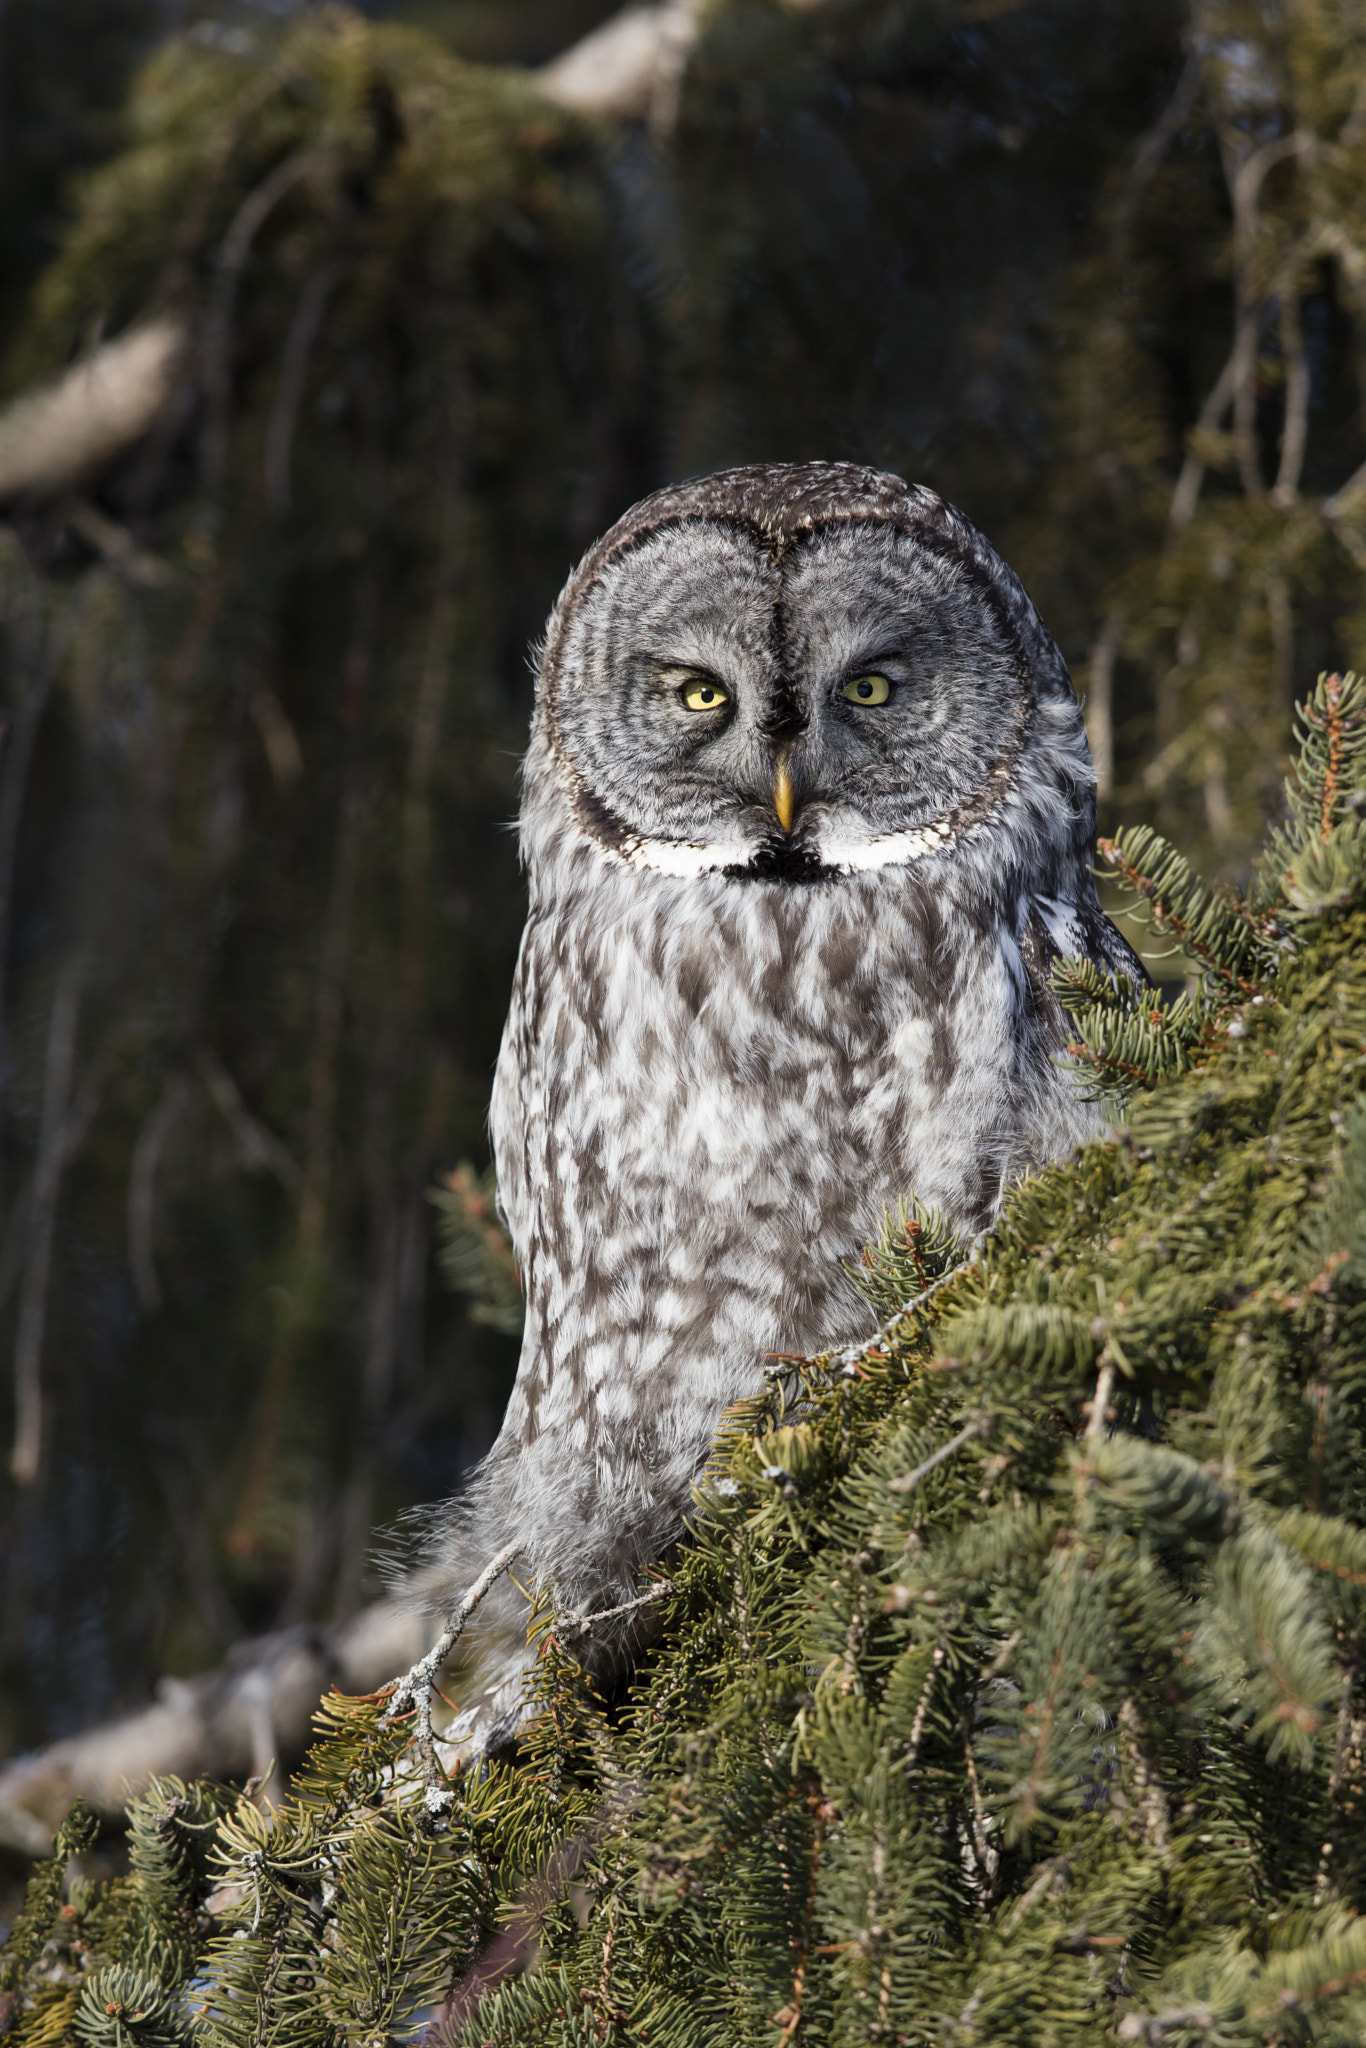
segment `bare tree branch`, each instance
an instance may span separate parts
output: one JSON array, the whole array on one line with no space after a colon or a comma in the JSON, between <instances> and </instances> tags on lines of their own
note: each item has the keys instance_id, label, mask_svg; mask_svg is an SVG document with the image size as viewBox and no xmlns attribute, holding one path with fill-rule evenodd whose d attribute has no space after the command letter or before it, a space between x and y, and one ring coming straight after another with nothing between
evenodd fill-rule
<instances>
[{"instance_id":1,"label":"bare tree branch","mask_svg":"<svg viewBox=\"0 0 1366 2048\"><path fill-rule=\"evenodd\" d=\"M199 1052L196 1063L206 1089L231 1130L244 1165L269 1170L291 1196L297 1197L302 1189L303 1175L295 1160L276 1136L250 1112L232 1076L212 1052L205 1048Z\"/></svg>"},{"instance_id":2,"label":"bare tree branch","mask_svg":"<svg viewBox=\"0 0 1366 2048\"><path fill-rule=\"evenodd\" d=\"M202 337L202 373L208 412L202 443L202 472L206 486L212 490L220 483L227 461L231 414L230 339L240 279L255 238L274 208L299 183L329 160L327 149L307 148L294 151L256 185L239 207L218 252L217 269Z\"/></svg>"},{"instance_id":3,"label":"bare tree branch","mask_svg":"<svg viewBox=\"0 0 1366 2048\"><path fill-rule=\"evenodd\" d=\"M48 1852L51 1833L76 1797L83 1797L111 1819L123 1811L128 1797L154 1774L245 1779L258 1765L264 1745L282 1765L302 1755L319 1698L332 1684L352 1695L373 1693L413 1660L431 1636L432 1622L407 1601L393 1597L371 1604L343 1625L327 1628L300 1626L238 1643L216 1670L189 1680L162 1679L155 1702L0 1767L0 1840L31 1854Z\"/></svg>"},{"instance_id":4,"label":"bare tree branch","mask_svg":"<svg viewBox=\"0 0 1366 2048\"><path fill-rule=\"evenodd\" d=\"M1279 468L1270 499L1280 509L1288 509L1297 499L1306 454L1310 380L1301 322L1298 281L1294 264L1286 264L1280 287L1280 338L1285 371L1285 411Z\"/></svg>"},{"instance_id":5,"label":"bare tree branch","mask_svg":"<svg viewBox=\"0 0 1366 2048\"><path fill-rule=\"evenodd\" d=\"M1114 668L1124 624L1123 610L1116 606L1110 610L1091 649L1088 667L1088 686L1085 713L1088 740L1096 773L1097 795L1103 799L1111 794L1114 779L1113 690Z\"/></svg>"},{"instance_id":6,"label":"bare tree branch","mask_svg":"<svg viewBox=\"0 0 1366 2048\"><path fill-rule=\"evenodd\" d=\"M162 1151L173 1128L188 1103L189 1085L183 1074L172 1074L140 1131L131 1155L127 1208L127 1241L129 1264L140 1305L146 1313L155 1313L162 1306L162 1295L155 1266L154 1249L155 1192Z\"/></svg>"},{"instance_id":7,"label":"bare tree branch","mask_svg":"<svg viewBox=\"0 0 1366 2048\"><path fill-rule=\"evenodd\" d=\"M279 380L267 424L264 459L264 471L267 501L273 514L278 518L290 509L292 493L291 467L294 432L310 356L339 269L334 261L328 261L319 266L306 281L285 342Z\"/></svg>"},{"instance_id":8,"label":"bare tree branch","mask_svg":"<svg viewBox=\"0 0 1366 2048\"><path fill-rule=\"evenodd\" d=\"M13 403L0 417L0 500L30 493L54 496L80 485L147 432L170 392L185 339L185 322L168 315L148 320L101 346L52 385Z\"/></svg>"},{"instance_id":9,"label":"bare tree branch","mask_svg":"<svg viewBox=\"0 0 1366 2048\"><path fill-rule=\"evenodd\" d=\"M557 103L573 110L608 118L649 121L656 129L669 130L676 120L682 80L701 26L704 0L661 0L661 4L635 4L624 8L534 74L541 91Z\"/></svg>"},{"instance_id":10,"label":"bare tree branch","mask_svg":"<svg viewBox=\"0 0 1366 2048\"><path fill-rule=\"evenodd\" d=\"M38 1154L28 1212L25 1267L21 1286L15 1352L15 1437L9 1466L17 1485L28 1486L37 1475L42 1439L42 1401L41 1362L56 1211L64 1165L66 1120L71 1085L81 993L88 965L82 953L68 959L57 982L50 1017Z\"/></svg>"}]
</instances>

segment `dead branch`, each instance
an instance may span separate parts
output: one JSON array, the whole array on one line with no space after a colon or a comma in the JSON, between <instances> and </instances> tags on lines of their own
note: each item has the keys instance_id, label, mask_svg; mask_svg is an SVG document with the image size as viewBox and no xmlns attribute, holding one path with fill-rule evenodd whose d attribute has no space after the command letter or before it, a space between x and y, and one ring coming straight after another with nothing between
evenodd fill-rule
<instances>
[{"instance_id":1,"label":"dead branch","mask_svg":"<svg viewBox=\"0 0 1366 2048\"><path fill-rule=\"evenodd\" d=\"M109 566L132 582L146 588L162 587L173 579L173 572L165 561L140 546L127 528L109 517L87 499L78 498L71 503L66 514L68 526L103 558Z\"/></svg>"},{"instance_id":2,"label":"dead branch","mask_svg":"<svg viewBox=\"0 0 1366 2048\"><path fill-rule=\"evenodd\" d=\"M0 501L26 494L57 496L92 477L148 431L171 391L185 340L185 323L177 317L152 318L98 348L50 386L14 402L0 417Z\"/></svg>"},{"instance_id":3,"label":"dead branch","mask_svg":"<svg viewBox=\"0 0 1366 2048\"><path fill-rule=\"evenodd\" d=\"M197 1067L206 1089L231 1131L244 1165L250 1169L269 1170L288 1194L298 1197L302 1187L303 1175L295 1160L278 1138L252 1114L244 1101L233 1077L212 1052L205 1048L197 1056Z\"/></svg>"},{"instance_id":4,"label":"dead branch","mask_svg":"<svg viewBox=\"0 0 1366 2048\"><path fill-rule=\"evenodd\" d=\"M701 28L704 0L661 0L661 4L630 4L535 73L538 86L545 96L572 110L610 119L647 121L658 130L668 131L675 123L683 76Z\"/></svg>"},{"instance_id":5,"label":"dead branch","mask_svg":"<svg viewBox=\"0 0 1366 2048\"><path fill-rule=\"evenodd\" d=\"M332 161L328 149L303 148L281 161L242 201L218 251L215 277L202 336L202 379L208 406L202 446L203 480L212 491L220 484L226 466L231 422L230 340L240 281L256 237L274 209L296 185Z\"/></svg>"},{"instance_id":6,"label":"dead branch","mask_svg":"<svg viewBox=\"0 0 1366 2048\"><path fill-rule=\"evenodd\" d=\"M1285 415L1278 472L1270 497L1278 509L1288 509L1296 501L1305 460L1311 383L1302 327L1298 283L1293 264L1286 264L1280 287L1280 338L1285 371Z\"/></svg>"},{"instance_id":7,"label":"dead branch","mask_svg":"<svg viewBox=\"0 0 1366 2048\"><path fill-rule=\"evenodd\" d=\"M15 1348L15 1434L9 1469L17 1485L29 1486L37 1475L41 1447L43 1410L41 1368L55 1218L65 1160L66 1124L76 1046L77 1023L87 963L79 953L68 960L57 982L49 1025L38 1155L28 1209L28 1227Z\"/></svg>"},{"instance_id":8,"label":"dead branch","mask_svg":"<svg viewBox=\"0 0 1366 2048\"><path fill-rule=\"evenodd\" d=\"M25 496L50 500L83 488L152 429L186 374L190 324L182 314L160 314L143 320L112 341L103 343L53 383L18 399L0 414L0 503ZM706 0L661 0L627 6L533 75L543 95L561 106L610 120L645 120L666 132L676 119L681 84L701 28ZM275 167L242 203L219 250L216 275L199 345L200 380L208 402L203 454L206 481L213 487L225 462L231 400L228 348L240 279L257 234L274 208L296 184L327 167L326 148L299 150ZM289 449L306 365L336 273L327 263L307 283L290 333L267 434L266 467L270 504L279 513L289 506ZM80 508L82 536L137 581L162 580L165 569L92 508ZM804 9L824 0L799 0Z\"/></svg>"},{"instance_id":9,"label":"dead branch","mask_svg":"<svg viewBox=\"0 0 1366 2048\"><path fill-rule=\"evenodd\" d=\"M1088 665L1088 688L1085 710L1087 735L1095 768L1098 798L1106 798L1112 793L1114 774L1113 701L1114 670L1125 622L1123 608L1112 606L1091 648Z\"/></svg>"},{"instance_id":10,"label":"dead branch","mask_svg":"<svg viewBox=\"0 0 1366 2048\"><path fill-rule=\"evenodd\" d=\"M303 1754L317 1700L332 1685L353 1696L372 1693L416 1658L433 1627L407 1598L378 1600L344 1624L328 1627L299 1626L239 1642L216 1670L189 1680L162 1679L155 1702L0 1767L0 1842L28 1854L48 1854L51 1833L76 1797L83 1797L110 1818L122 1813L128 1797L155 1774L244 1779L260 1764L263 1743L284 1764Z\"/></svg>"},{"instance_id":11,"label":"dead branch","mask_svg":"<svg viewBox=\"0 0 1366 2048\"><path fill-rule=\"evenodd\" d=\"M143 1124L132 1151L127 1204L127 1243L129 1263L140 1305L147 1314L155 1313L163 1305L160 1285L156 1271L154 1251L156 1181L165 1144L189 1100L189 1084L184 1074L170 1076L157 1102Z\"/></svg>"},{"instance_id":12,"label":"dead branch","mask_svg":"<svg viewBox=\"0 0 1366 2048\"><path fill-rule=\"evenodd\" d=\"M302 398L311 352L340 269L335 260L322 263L307 280L285 341L280 374L267 425L264 462L267 503L275 517L282 517L290 508L292 497L292 449L298 410Z\"/></svg>"}]
</instances>

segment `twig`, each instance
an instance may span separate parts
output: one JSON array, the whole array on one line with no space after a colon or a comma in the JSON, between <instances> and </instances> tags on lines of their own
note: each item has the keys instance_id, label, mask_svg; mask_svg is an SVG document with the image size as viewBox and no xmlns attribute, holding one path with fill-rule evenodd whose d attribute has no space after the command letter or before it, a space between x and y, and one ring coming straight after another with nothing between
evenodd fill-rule
<instances>
[{"instance_id":1,"label":"twig","mask_svg":"<svg viewBox=\"0 0 1366 2048\"><path fill-rule=\"evenodd\" d=\"M907 1494L913 1491L921 1480L972 1440L987 1435L994 1419L989 1412L975 1418L939 1449L909 1473L889 1481L887 1489L890 1493Z\"/></svg>"},{"instance_id":2,"label":"twig","mask_svg":"<svg viewBox=\"0 0 1366 2048\"><path fill-rule=\"evenodd\" d=\"M626 1614L655 1603L674 1590L673 1581L661 1580L650 1591L624 1603L586 1616L573 1616L556 1624L556 1633L562 1636L589 1634L597 1623Z\"/></svg>"},{"instance_id":3,"label":"twig","mask_svg":"<svg viewBox=\"0 0 1366 2048\"><path fill-rule=\"evenodd\" d=\"M310 357L338 271L336 261L328 260L314 271L305 284L284 345L280 374L266 429L264 471L267 502L273 516L281 517L290 509L292 493L291 474L294 433Z\"/></svg>"},{"instance_id":4,"label":"twig","mask_svg":"<svg viewBox=\"0 0 1366 2048\"><path fill-rule=\"evenodd\" d=\"M1214 432L1233 398L1238 374L1238 356L1235 348L1205 400L1194 428L1188 439L1188 449L1174 490L1169 516L1169 526L1173 532L1179 531L1189 524L1194 514L1205 475L1206 463L1196 451L1201 439Z\"/></svg>"},{"instance_id":5,"label":"twig","mask_svg":"<svg viewBox=\"0 0 1366 2048\"><path fill-rule=\"evenodd\" d=\"M207 1090L231 1131L244 1164L252 1168L260 1167L271 1171L288 1194L299 1196L304 1178L299 1166L281 1142L248 1108L233 1077L212 1052L205 1048L197 1054L196 1065Z\"/></svg>"},{"instance_id":6,"label":"twig","mask_svg":"<svg viewBox=\"0 0 1366 2048\"><path fill-rule=\"evenodd\" d=\"M281 161L248 195L239 207L218 252L217 271L203 335L203 381L208 408L201 457L205 486L216 491L226 469L230 426L231 390L229 339L241 275L256 236L275 207L297 183L330 160L329 150L303 147Z\"/></svg>"},{"instance_id":7,"label":"twig","mask_svg":"<svg viewBox=\"0 0 1366 2048\"><path fill-rule=\"evenodd\" d=\"M1261 300L1253 293L1252 270L1258 223L1257 205L1265 178L1278 163L1313 148L1313 137L1299 132L1275 138L1248 155L1228 181L1234 217L1233 230L1236 310L1234 351L1231 360L1236 364L1234 398L1234 439L1241 479L1248 498L1259 499L1265 495L1256 438L1256 374ZM1223 138L1227 164L1243 137Z\"/></svg>"},{"instance_id":8,"label":"twig","mask_svg":"<svg viewBox=\"0 0 1366 2048\"><path fill-rule=\"evenodd\" d=\"M1006 1935L1011 1934L1025 1916L1050 1888L1055 1886L1059 1876L1066 1880L1067 1866L1061 1857L1055 1857L1047 1860L1039 1869L1026 1890L1014 1907L1005 1925Z\"/></svg>"},{"instance_id":9,"label":"twig","mask_svg":"<svg viewBox=\"0 0 1366 2048\"><path fill-rule=\"evenodd\" d=\"M1100 1365L1085 1438L1087 1444L1095 1444L1104 1440L1107 1419L1115 1378L1115 1364L1107 1359Z\"/></svg>"},{"instance_id":10,"label":"twig","mask_svg":"<svg viewBox=\"0 0 1366 2048\"><path fill-rule=\"evenodd\" d=\"M425 956L423 933L430 895L431 785L440 748L442 721L450 686L464 570L469 489L466 420L470 408L463 365L451 364L447 374L450 444L445 457L447 480L427 636L415 699L402 809L400 860L400 988L414 1015L420 1013Z\"/></svg>"},{"instance_id":11,"label":"twig","mask_svg":"<svg viewBox=\"0 0 1366 2048\"><path fill-rule=\"evenodd\" d=\"M162 1307L162 1295L155 1264L155 1189L162 1153L173 1128L185 1108L190 1090L185 1075L176 1073L167 1082L161 1096L143 1124L132 1150L127 1201L127 1244L129 1264L140 1306L151 1315Z\"/></svg>"},{"instance_id":12,"label":"twig","mask_svg":"<svg viewBox=\"0 0 1366 2048\"><path fill-rule=\"evenodd\" d=\"M1304 342L1297 285L1293 263L1286 262L1279 287L1281 348L1285 366L1285 411L1279 468L1270 499L1280 509L1288 509L1297 499L1305 457L1311 381Z\"/></svg>"},{"instance_id":13,"label":"twig","mask_svg":"<svg viewBox=\"0 0 1366 2048\"><path fill-rule=\"evenodd\" d=\"M30 571L25 577L25 615L20 619L10 616L18 670L27 678L20 704L7 733L0 776L0 1075L4 1072L3 1053L8 993L4 978L9 956L14 877L18 835L36 739L52 684L52 665L45 642L41 589Z\"/></svg>"},{"instance_id":14,"label":"twig","mask_svg":"<svg viewBox=\"0 0 1366 2048\"><path fill-rule=\"evenodd\" d=\"M1329 1815L1315 1878L1312 1902L1315 1907L1321 1905L1328 1891L1330 1866L1340 1819L1338 1805L1342 1789L1352 1729L1351 1705L1357 1674L1355 1666L1349 1666L1343 1675L1340 1691L1333 1760L1327 1795Z\"/></svg>"},{"instance_id":15,"label":"twig","mask_svg":"<svg viewBox=\"0 0 1366 2048\"><path fill-rule=\"evenodd\" d=\"M19 1486L31 1484L37 1474L41 1447L43 1412L41 1365L55 1220L64 1163L66 1125L82 987L86 972L86 959L79 952L67 961L56 987L49 1026L39 1144L29 1208L25 1271L21 1288L15 1349L15 1435L10 1464L12 1477Z\"/></svg>"},{"instance_id":16,"label":"twig","mask_svg":"<svg viewBox=\"0 0 1366 2048\"><path fill-rule=\"evenodd\" d=\"M850 1368L879 1349L897 1327L923 1308L935 1295L976 1264L975 1252L934 1281L890 1316L869 1339L835 1354L831 1363L836 1366Z\"/></svg>"},{"instance_id":17,"label":"twig","mask_svg":"<svg viewBox=\"0 0 1366 2048\"><path fill-rule=\"evenodd\" d=\"M972 1803L971 1843L984 1893L989 1898L993 1893L999 1873L999 1854L988 1839L986 1817L971 1740L971 1714L965 1710L963 1725L963 1739L965 1763Z\"/></svg>"},{"instance_id":18,"label":"twig","mask_svg":"<svg viewBox=\"0 0 1366 2048\"><path fill-rule=\"evenodd\" d=\"M942 1640L935 1647L913 1720L904 1761L904 1768L909 1773L916 1761L926 1725L930 1701L938 1672L946 1658L946 1648Z\"/></svg>"},{"instance_id":19,"label":"twig","mask_svg":"<svg viewBox=\"0 0 1366 2048\"><path fill-rule=\"evenodd\" d=\"M1087 700L1085 709L1087 734L1096 774L1097 795L1103 799L1111 794L1114 774L1113 709L1113 685L1115 662L1124 623L1122 608L1112 606L1092 646L1089 658Z\"/></svg>"},{"instance_id":20,"label":"twig","mask_svg":"<svg viewBox=\"0 0 1366 2048\"><path fill-rule=\"evenodd\" d=\"M516 1543L500 1551L466 1593L431 1650L398 1681L381 1724L387 1726L410 1708L416 1713L417 1727L415 1743L426 1789L424 1803L428 1811L436 1815L447 1810L453 1798L436 1755L432 1723L432 1696L440 1670L480 1604L520 1551Z\"/></svg>"},{"instance_id":21,"label":"twig","mask_svg":"<svg viewBox=\"0 0 1366 2048\"><path fill-rule=\"evenodd\" d=\"M787 2048L801 2026L820 1863L826 1822L826 1810L822 1801L817 1807L809 1870L804 1927L798 1950L798 1957L791 2000L774 2018L782 2025L778 2048Z\"/></svg>"},{"instance_id":22,"label":"twig","mask_svg":"<svg viewBox=\"0 0 1366 2048\"><path fill-rule=\"evenodd\" d=\"M1127 245L1142 196L1158 169L1164 156L1193 111L1203 82L1203 63L1199 54L1190 54L1187 59L1171 97L1157 120L1140 141L1124 184L1114 218L1113 237L1122 264L1127 257Z\"/></svg>"},{"instance_id":23,"label":"twig","mask_svg":"<svg viewBox=\"0 0 1366 2048\"><path fill-rule=\"evenodd\" d=\"M353 910L365 809L365 791L358 765L351 765L343 789L317 973L314 1036L307 1067L309 1101L305 1126L305 1159L299 1200L298 1255L305 1268L314 1268L323 1246L333 1151L333 1122L337 1081L336 1071L344 1016L344 981L352 939ZM237 1512L226 1540L230 1553L247 1557L254 1550L258 1518L275 1460L285 1402L303 1328L298 1312L291 1308L267 1367L259 1402L255 1432ZM369 626L372 607L363 588L357 606Z\"/></svg>"}]
</instances>

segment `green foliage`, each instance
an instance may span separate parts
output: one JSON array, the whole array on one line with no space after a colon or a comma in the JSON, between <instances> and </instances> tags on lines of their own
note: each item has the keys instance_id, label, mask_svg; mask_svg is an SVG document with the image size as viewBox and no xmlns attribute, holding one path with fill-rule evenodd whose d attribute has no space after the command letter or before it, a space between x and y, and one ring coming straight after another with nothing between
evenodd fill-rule
<instances>
[{"instance_id":1,"label":"green foliage","mask_svg":"<svg viewBox=\"0 0 1366 2048\"><path fill-rule=\"evenodd\" d=\"M88 2048L184 2048L187 2038L181 1999L174 1990L168 1992L155 1978L136 1970L116 1967L94 1971L81 1989L72 2026L76 2039Z\"/></svg>"},{"instance_id":2,"label":"green foliage","mask_svg":"<svg viewBox=\"0 0 1366 2048\"><path fill-rule=\"evenodd\" d=\"M480 1175L469 1162L463 1162L446 1177L445 1186L430 1191L429 1198L439 1213L439 1259L443 1276L450 1288L468 1298L472 1318L508 1335L519 1335L523 1326L524 1307L519 1270L506 1233L498 1218L496 1172L491 1163Z\"/></svg>"},{"instance_id":3,"label":"green foliage","mask_svg":"<svg viewBox=\"0 0 1366 2048\"><path fill-rule=\"evenodd\" d=\"M859 1261L848 1268L855 1285L882 1318L890 1316L927 1290L946 1273L960 1255L959 1241L935 1208L926 1208L909 1196L884 1213L877 1238L865 1248Z\"/></svg>"},{"instance_id":4,"label":"green foliage","mask_svg":"<svg viewBox=\"0 0 1366 2048\"><path fill-rule=\"evenodd\" d=\"M545 1619L529 1725L514 1754L456 1774L448 1815L423 1803L406 1724L383 1725L385 1697L323 1703L316 1747L285 1802L269 1815L214 1788L159 1785L131 1808L131 1876L93 1885L61 1873L89 1830L74 1820L5 1951L20 2048L56 2041L355 2044L396 2037L428 2014L433 2042L723 2048L745 2043L1005 2043L1357 2041L1366 2022L1360 1910L1366 1905L1366 1273L1366 885L1314 908L1264 896L1258 911L1212 897L1159 839L1128 837L1123 869L1156 918L1183 921L1204 964L1186 1056L1132 1089L1116 1134L1018 1185L995 1227L961 1261L943 1228L909 1202L885 1223L858 1276L888 1313L877 1337L846 1352L778 1366L766 1393L730 1412L699 1491L693 1535L667 1563L659 1634L622 1697L598 1699ZM1341 826L1294 792L1325 787L1307 743L1275 858L1285 873ZM1078 1022L1161 1004L1073 967L1062 976ZM1304 722L1334 702L1355 718L1366 686L1320 682Z\"/></svg>"}]
</instances>

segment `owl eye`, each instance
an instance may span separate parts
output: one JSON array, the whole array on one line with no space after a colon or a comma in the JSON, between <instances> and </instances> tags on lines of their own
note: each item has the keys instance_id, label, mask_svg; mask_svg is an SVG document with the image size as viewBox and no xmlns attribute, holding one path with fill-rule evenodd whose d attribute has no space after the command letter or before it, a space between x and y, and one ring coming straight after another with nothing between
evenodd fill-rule
<instances>
[{"instance_id":1,"label":"owl eye","mask_svg":"<svg viewBox=\"0 0 1366 2048\"><path fill-rule=\"evenodd\" d=\"M843 685L840 694L850 702L864 707L886 704L891 694L891 684L885 676L878 674L868 674L854 678Z\"/></svg>"},{"instance_id":2,"label":"owl eye","mask_svg":"<svg viewBox=\"0 0 1366 2048\"><path fill-rule=\"evenodd\" d=\"M688 683L681 693L685 707L691 711L706 711L720 708L729 701L729 693L715 683L701 680Z\"/></svg>"}]
</instances>

